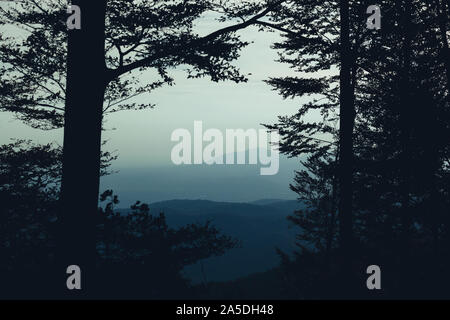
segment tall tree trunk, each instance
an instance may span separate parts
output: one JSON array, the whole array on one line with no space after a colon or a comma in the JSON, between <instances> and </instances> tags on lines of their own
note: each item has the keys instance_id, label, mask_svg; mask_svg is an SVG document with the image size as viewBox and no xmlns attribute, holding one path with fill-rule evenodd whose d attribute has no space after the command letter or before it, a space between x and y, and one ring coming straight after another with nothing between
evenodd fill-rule
<instances>
[{"instance_id":1,"label":"tall tree trunk","mask_svg":"<svg viewBox=\"0 0 450 320\"><path fill-rule=\"evenodd\" d=\"M340 59L341 63L340 76L340 112L339 155L339 204L338 208L340 219L340 246L344 263L344 267L348 269L352 253L353 224L352 211L352 202L353 192L352 187L353 165L353 131L355 115L354 104L354 95L351 82L352 53L351 49L350 36L349 1L340 0L340 5Z\"/></svg>"},{"instance_id":2,"label":"tall tree trunk","mask_svg":"<svg viewBox=\"0 0 450 320\"><path fill-rule=\"evenodd\" d=\"M402 249L402 253L407 256L410 248L410 230L412 222L410 203L412 166L411 163L413 155L411 150L413 129L412 124L417 116L417 104L414 98L413 89L411 82L411 66L412 44L411 8L412 4L410 0L406 0L398 3L399 12L401 12L400 21L402 28L403 43L402 46L402 63L399 108L400 116L399 120L402 149L400 156L400 170L401 174L400 191L400 200L402 204L401 213L402 235L401 234Z\"/></svg>"},{"instance_id":3,"label":"tall tree trunk","mask_svg":"<svg viewBox=\"0 0 450 320\"><path fill-rule=\"evenodd\" d=\"M439 230L441 215L444 211L442 205L442 200L438 187L439 183L438 174L440 168L439 149L443 147L441 141L442 140L435 138L441 136L440 129L438 112L436 104L430 104L434 108L430 110L432 119L431 124L427 130L430 135L429 152L431 160L430 172L431 176L431 189L429 209L432 220L433 246L434 256L436 260L436 266L439 258ZM447 101L450 102L450 50L447 35L447 29L449 14L448 0L435 0L438 17L439 33L441 44L441 55L444 65L446 73L447 89Z\"/></svg>"},{"instance_id":4,"label":"tall tree trunk","mask_svg":"<svg viewBox=\"0 0 450 320\"><path fill-rule=\"evenodd\" d=\"M326 259L327 269L330 270L332 261L331 256L332 250L335 231L336 218L337 196L337 176L335 173L332 178L332 189L330 209L330 214L327 219L328 221L327 225L326 244ZM335 160L336 168L339 161L338 154L339 156L339 150L336 150Z\"/></svg>"},{"instance_id":5,"label":"tall tree trunk","mask_svg":"<svg viewBox=\"0 0 450 320\"><path fill-rule=\"evenodd\" d=\"M63 170L61 192L61 206L59 218L58 267L58 275L61 274L60 288L69 293L66 287L66 268L70 265L78 265L81 269L81 291L75 290L69 294L78 293L84 297L91 286L95 264L96 251L95 246L95 219L98 212L99 179L100 169L102 113L103 102L106 83L105 79L106 69L104 54L106 0L73 0L71 4L80 6L81 12L81 30L69 30L68 42L67 75L63 156Z\"/></svg>"}]
</instances>

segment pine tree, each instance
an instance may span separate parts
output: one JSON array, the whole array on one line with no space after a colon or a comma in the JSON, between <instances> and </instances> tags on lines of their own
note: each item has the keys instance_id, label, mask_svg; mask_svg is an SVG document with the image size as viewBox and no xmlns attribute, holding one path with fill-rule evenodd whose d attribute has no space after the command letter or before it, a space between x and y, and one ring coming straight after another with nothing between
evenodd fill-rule
<instances>
[{"instance_id":1,"label":"pine tree","mask_svg":"<svg viewBox=\"0 0 450 320\"><path fill-rule=\"evenodd\" d=\"M405 247L415 256L415 264L424 260L418 257L427 254L428 248L441 247L441 258L444 247L432 243L442 243L446 236L448 220L443 213L449 188L443 185L448 179L448 144L445 140L448 135L448 93L445 64L442 58L442 46L438 24L439 18L435 10L424 10L419 1L382 2L382 30L368 30L365 26L367 2L350 1L351 87L353 91L355 116L353 128L352 175L353 192L352 219L353 243L350 257L361 270L375 259L390 264L401 259L401 263L394 266L400 272L408 263ZM336 112L339 105L339 77L325 70L341 70L339 59L339 38L336 34L329 46L313 46L305 40L318 34L333 35L329 29L339 31L339 19L334 19L334 28L308 20L307 12L319 12L320 3L304 8L300 6L294 12L305 12L304 19L313 25L314 32L300 27L301 22L286 35L286 41L274 47L283 50L280 61L291 64L302 78L272 79L268 81L287 99L312 95L312 101L303 102L297 114L290 117L280 117L278 123L267 127L280 130L283 140L280 151L294 157L300 157L304 169L298 171L292 188L302 200L313 204L310 209L295 214L291 220L302 228L300 238L315 244L316 253L327 253L327 235L324 222L335 213L332 198L333 182L341 173L333 155L343 155L338 149L342 126L338 126ZM399 283L396 289L408 293L407 278L413 271L402 279L393 279ZM287 25L290 17L283 13L278 18ZM423 268L419 273L426 273L429 280L436 271L425 272ZM342 215L338 215L336 224L342 227ZM318 71L326 76L318 81ZM336 194L343 196L340 184ZM317 111L320 111L321 120L317 121ZM304 40L294 43L295 38ZM316 111L316 118L310 117ZM432 263L426 268L434 268ZM302 242L302 250L306 245Z\"/></svg>"}]
</instances>

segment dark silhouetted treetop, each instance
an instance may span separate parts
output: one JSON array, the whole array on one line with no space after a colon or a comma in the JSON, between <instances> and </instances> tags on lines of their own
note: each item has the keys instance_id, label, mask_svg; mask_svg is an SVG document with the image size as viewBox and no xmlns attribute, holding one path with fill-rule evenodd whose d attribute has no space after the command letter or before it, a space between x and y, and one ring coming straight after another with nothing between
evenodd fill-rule
<instances>
[{"instance_id":1,"label":"dark silhouetted treetop","mask_svg":"<svg viewBox=\"0 0 450 320\"><path fill-rule=\"evenodd\" d=\"M218 0L178 0L170 1L154 0L136 1L108 0L106 12L105 43L105 59L106 67L104 80L108 85L105 93L103 109L105 113L123 110L148 108L153 106L151 102L139 103L133 102L133 97L165 85L175 84L169 70L178 67L185 67L188 78L210 77L212 81L232 80L239 83L247 79L232 62L239 57L239 51L249 43L240 39L236 31L256 23L267 14L278 8L283 1L277 0L234 2ZM65 97L67 43L66 10L68 4L64 1L47 0L41 1L25 0L18 2L3 4L0 8L0 27L2 31L0 38L0 110L13 112L17 117L33 127L48 129L62 127ZM207 14L216 14L221 22L227 22L224 27L205 35L199 34L197 24ZM150 81L142 81L141 72L150 70Z\"/></svg>"},{"instance_id":2,"label":"dark silhouetted treetop","mask_svg":"<svg viewBox=\"0 0 450 320\"><path fill-rule=\"evenodd\" d=\"M55 257L58 203L61 173L61 148L51 144L41 145L35 144L30 141L18 140L0 147L0 269L3 275L10 273L34 270L44 270L50 267ZM170 288L170 279L185 282L181 274L184 267L206 258L221 255L233 248L240 246L240 241L223 234L209 222L198 224L194 223L176 228L168 227L164 213L151 214L147 204L137 202L125 213L119 214L115 209L119 202L118 198L110 189L100 195L100 202L105 204L98 209L95 219L97 240L97 257L101 272L108 275L108 270L118 268L131 276L123 275L124 279L133 279L133 272L143 272L139 281L146 281L154 277ZM113 157L109 154L104 154L102 158L104 173ZM137 284L132 283L126 288L131 289ZM144 270L137 269L138 266L145 266Z\"/></svg>"},{"instance_id":3,"label":"dark silhouetted treetop","mask_svg":"<svg viewBox=\"0 0 450 320\"><path fill-rule=\"evenodd\" d=\"M449 103L445 60L442 56L443 48L439 24L441 11L437 10L439 1L429 2L425 8L422 1L382 2L382 30L357 32L368 15L362 9L368 2L349 1L352 14L350 32L354 62L351 70L356 112L353 130L353 201L355 242L373 254L398 256L400 261L417 248L422 253L434 250L434 258L448 252L449 220L445 211L449 202ZM289 39L293 32L308 32L312 38L316 33L306 27L299 27L286 33L287 40L281 44L283 61L299 72L299 78L290 77L269 80L270 84L286 98L310 97L312 101L299 101L301 105L296 115L280 117L278 123L267 127L279 130L282 137L281 152L293 157L301 156L301 168L297 172L291 188L309 207L294 214L289 220L300 227L299 242L302 250L309 249L304 243L312 245L314 250L328 253L330 249L337 248L335 240L339 233L340 217L336 216L336 192L335 177L339 174L337 142L339 138L334 127L337 79L321 54L319 46L309 45L310 54L297 55L304 47ZM277 24L286 26L289 21L296 22L295 15L281 15ZM298 4L313 11L313 7L325 5L306 1ZM327 75L318 82L318 76L313 74L315 70ZM314 23L311 29L322 27ZM416 241L421 241L421 248L416 246ZM444 29L450 30L448 22ZM327 84L321 89L320 83Z\"/></svg>"}]
</instances>

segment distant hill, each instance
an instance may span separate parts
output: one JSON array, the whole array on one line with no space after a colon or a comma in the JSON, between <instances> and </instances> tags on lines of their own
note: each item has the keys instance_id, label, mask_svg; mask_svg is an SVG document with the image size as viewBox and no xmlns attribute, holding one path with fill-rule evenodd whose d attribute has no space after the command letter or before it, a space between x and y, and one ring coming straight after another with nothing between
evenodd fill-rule
<instances>
[{"instance_id":1,"label":"distant hill","mask_svg":"<svg viewBox=\"0 0 450 320\"><path fill-rule=\"evenodd\" d=\"M295 178L295 170L299 169L298 159L286 159L284 155L280 155L280 170L278 174L270 176L260 176L259 166L251 165L184 165L152 166L148 163L145 167L127 167L118 166L113 168L119 172L102 177L101 184L101 190L111 189L118 195L123 206L127 207L137 200L145 201L147 203L176 199L206 199L216 201L239 202L248 202L259 199L272 199L295 200L295 194L289 189L289 183Z\"/></svg>"},{"instance_id":2,"label":"distant hill","mask_svg":"<svg viewBox=\"0 0 450 320\"><path fill-rule=\"evenodd\" d=\"M206 277L208 281L225 281L239 278L257 272L263 272L277 266L280 261L274 249L279 248L290 253L295 247L295 235L299 230L290 227L286 217L294 211L303 206L298 202L289 200L265 199L250 203L217 202L204 200L174 200L151 203L149 207L153 215L164 211L169 226L178 227L189 223L210 221L225 234L238 238L242 241L242 248L231 250L221 257L215 257L207 259L202 262ZM199 264L187 267L185 273L195 284L202 280L201 265Z\"/></svg>"},{"instance_id":3,"label":"distant hill","mask_svg":"<svg viewBox=\"0 0 450 320\"><path fill-rule=\"evenodd\" d=\"M281 201L285 201L287 200L279 199L262 199L258 200L250 202L248 203L259 205L267 205L273 203L279 202Z\"/></svg>"},{"instance_id":4,"label":"distant hill","mask_svg":"<svg viewBox=\"0 0 450 320\"><path fill-rule=\"evenodd\" d=\"M206 215L210 216L231 215L247 217L255 217L268 216L270 217L284 215L288 209L288 214L290 213L299 207L299 203L294 200L267 200L267 204L251 203L220 202L204 200L171 200L152 203L149 205L151 210L154 212L165 212L166 214L173 213L190 216L202 216ZM259 200L262 202L266 202L266 200Z\"/></svg>"}]
</instances>

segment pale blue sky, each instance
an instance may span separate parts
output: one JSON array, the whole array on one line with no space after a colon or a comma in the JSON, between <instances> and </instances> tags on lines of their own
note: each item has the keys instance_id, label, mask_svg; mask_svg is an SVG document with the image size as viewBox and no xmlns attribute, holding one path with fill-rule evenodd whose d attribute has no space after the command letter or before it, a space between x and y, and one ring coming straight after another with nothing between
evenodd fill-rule
<instances>
[{"instance_id":1,"label":"pale blue sky","mask_svg":"<svg viewBox=\"0 0 450 320\"><path fill-rule=\"evenodd\" d=\"M175 198L203 198L212 200L249 201L267 197L274 198L295 198L295 194L288 190L288 185L292 180L294 168L298 168L298 160L280 159L280 174L262 179L258 177L259 166L245 170L236 167L225 170L219 166L195 171L195 176L189 178L176 188L187 192L172 192L176 180L173 175L183 176L194 169L171 168L170 152L175 143L170 141L171 132L178 128L193 129L194 120L202 120L204 128L233 129L259 129L261 123L274 123L279 115L294 115L302 100L284 100L263 81L272 76L292 75L293 71L287 66L274 61L277 57L276 51L269 48L271 44L280 39L278 33L259 33L254 27L239 32L243 40L255 42L243 50L241 57L236 63L244 74L251 73L248 83L236 84L229 82L214 83L206 79L186 79L185 74L181 68L173 71L176 82L176 86L160 88L150 94L146 94L136 97L136 101L149 101L157 105L153 110L119 112L107 116L103 139L109 140L107 150L116 150L119 157L112 167L121 172L103 180L102 188L112 187L120 194L128 193L125 198L134 198L130 193L133 189L143 201L154 201ZM52 141L62 144L62 130L42 131L32 129L13 119L10 114L0 113L0 143L6 143L11 138L27 138L39 143ZM212 19L206 18L201 21L200 32L207 32L219 24ZM229 177L237 174L236 179L227 179L225 188L218 194L214 193L214 183L221 183L225 176ZM248 194L243 190L237 195L230 191L241 185L243 179L255 182L246 187ZM149 173L147 178L135 174L136 170ZM134 181L139 190L134 190L130 178L134 174ZM267 189L263 186L265 182L273 187ZM165 190L158 193L155 189L156 184L160 186L158 190ZM210 181L217 172L217 179ZM144 73L143 81L149 76ZM126 186L120 181L127 181Z\"/></svg>"}]
</instances>

